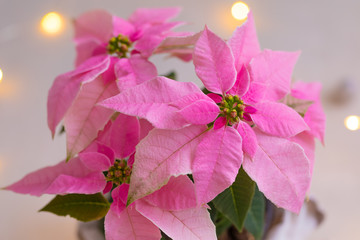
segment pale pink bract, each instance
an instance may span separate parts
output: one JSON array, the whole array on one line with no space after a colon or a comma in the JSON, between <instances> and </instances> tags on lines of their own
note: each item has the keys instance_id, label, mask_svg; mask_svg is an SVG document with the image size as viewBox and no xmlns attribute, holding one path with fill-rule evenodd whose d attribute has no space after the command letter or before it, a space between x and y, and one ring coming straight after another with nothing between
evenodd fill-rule
<instances>
[{"instance_id":1,"label":"pale pink bract","mask_svg":"<svg viewBox=\"0 0 360 240\"><path fill-rule=\"evenodd\" d=\"M209 129L200 136L196 135L188 140L188 144L195 139L201 142L195 152L190 155L191 159L186 159L186 164L191 161L191 169L187 168L181 171L163 173L159 179L153 178L153 185L144 186L144 177L137 178L139 171L143 176L154 174L155 169L149 166L143 167L146 161L154 152L143 155L135 155L136 162L142 167L134 167L132 182L138 191L148 193L154 191L167 182L171 176L192 173L194 177L198 200L204 203L208 202L230 185L234 181L242 162L243 151L246 156L247 166L263 161L258 152L258 137L265 134L282 139L289 138L309 129L307 125L298 113L284 104L277 101L289 93L292 70L299 53L276 52L269 50L259 52L251 14L246 25L237 29L228 44L205 27L194 48L194 62L196 73L202 81L207 89L213 92L207 96L189 85L164 78L157 78L121 93L103 102L102 105L126 114L143 117L150 121L155 127L169 129L166 135L179 134L182 130L172 131L192 124L196 125L213 124L213 129ZM252 174L253 180L258 182L260 190L264 190L266 196L276 204L292 211L298 211L307 189L302 188L297 192L283 193L297 199L287 204L275 195L270 195L267 190L268 186L279 188L277 192L286 191L274 182L262 181L268 176ZM286 176L292 180L291 185L309 185L310 175L305 173L304 178L300 179L290 171ZM305 154L299 154L298 159L302 171L309 173L309 164ZM129 198L131 202L144 195L135 192L130 184ZM149 143L161 139L155 131L146 139ZM170 153L179 151L179 146L166 144L166 148ZM276 145L278 151L286 151L286 146ZM176 168L181 169L181 165L169 165L167 169ZM275 161L286 161L286 155L280 157ZM227 112L226 105L231 103L231 112ZM304 150L296 147L292 148L299 153ZM238 52L245 51L245 56ZM180 145L183 152L185 145ZM272 162L275 168L277 163ZM161 147L156 149L161 152Z\"/></svg>"}]
</instances>

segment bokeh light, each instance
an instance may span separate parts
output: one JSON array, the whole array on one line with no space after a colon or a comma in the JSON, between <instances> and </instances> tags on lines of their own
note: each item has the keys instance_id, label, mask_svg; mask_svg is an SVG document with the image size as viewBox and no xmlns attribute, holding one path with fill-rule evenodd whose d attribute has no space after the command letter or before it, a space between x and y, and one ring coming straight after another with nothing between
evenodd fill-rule
<instances>
[{"instance_id":1,"label":"bokeh light","mask_svg":"<svg viewBox=\"0 0 360 240\"><path fill-rule=\"evenodd\" d=\"M64 23L63 19L61 15L55 12L50 12L43 17L41 21L41 29L46 33L52 35L59 33L63 28Z\"/></svg>"},{"instance_id":2,"label":"bokeh light","mask_svg":"<svg viewBox=\"0 0 360 240\"><path fill-rule=\"evenodd\" d=\"M346 117L345 122L344 120L346 128L352 131L358 130L360 127L360 117L358 116L353 115Z\"/></svg>"},{"instance_id":3,"label":"bokeh light","mask_svg":"<svg viewBox=\"0 0 360 240\"><path fill-rule=\"evenodd\" d=\"M0 69L0 84L2 82L3 78L3 72L1 68Z\"/></svg>"},{"instance_id":4,"label":"bokeh light","mask_svg":"<svg viewBox=\"0 0 360 240\"><path fill-rule=\"evenodd\" d=\"M235 3L234 3L231 9L232 16L236 19L239 20L244 20L246 19L248 14L250 10L248 6L248 5L243 2L237 2Z\"/></svg>"}]
</instances>

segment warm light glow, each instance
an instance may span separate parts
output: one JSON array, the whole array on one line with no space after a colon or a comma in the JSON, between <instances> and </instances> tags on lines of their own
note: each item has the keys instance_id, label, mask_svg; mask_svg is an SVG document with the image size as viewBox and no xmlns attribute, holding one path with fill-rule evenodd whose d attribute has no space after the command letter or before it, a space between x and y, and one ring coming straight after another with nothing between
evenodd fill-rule
<instances>
[{"instance_id":1,"label":"warm light glow","mask_svg":"<svg viewBox=\"0 0 360 240\"><path fill-rule=\"evenodd\" d=\"M62 30L63 26L63 20L61 16L58 13L54 12L50 12L43 17L41 21L41 27L44 32L48 34L54 34L58 33Z\"/></svg>"},{"instance_id":2,"label":"warm light glow","mask_svg":"<svg viewBox=\"0 0 360 240\"><path fill-rule=\"evenodd\" d=\"M232 14L233 17L238 20L244 20L246 19L249 12L250 11L248 5L242 2L238 2L234 3L231 10Z\"/></svg>"},{"instance_id":3,"label":"warm light glow","mask_svg":"<svg viewBox=\"0 0 360 240\"><path fill-rule=\"evenodd\" d=\"M354 131L359 129L360 127L360 118L359 116L351 115L353 116L348 116L345 120L345 125L347 129Z\"/></svg>"},{"instance_id":4,"label":"warm light glow","mask_svg":"<svg viewBox=\"0 0 360 240\"><path fill-rule=\"evenodd\" d=\"M1 67L0 69L0 84L2 81L3 77L3 73Z\"/></svg>"}]
</instances>

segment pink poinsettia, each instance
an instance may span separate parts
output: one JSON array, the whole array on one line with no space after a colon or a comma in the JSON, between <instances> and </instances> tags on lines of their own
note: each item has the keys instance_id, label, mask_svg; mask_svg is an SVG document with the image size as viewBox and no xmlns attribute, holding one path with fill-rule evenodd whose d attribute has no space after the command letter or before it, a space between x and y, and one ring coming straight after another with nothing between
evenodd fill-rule
<instances>
[{"instance_id":1,"label":"pink poinsettia","mask_svg":"<svg viewBox=\"0 0 360 240\"><path fill-rule=\"evenodd\" d=\"M320 96L321 88L321 84L318 82L306 83L301 81L297 81L292 87L291 92L291 96L301 100L308 101L310 102L310 106L306 110L304 116L305 121L308 125L310 129L308 132L314 137L317 138L324 144L325 124L325 114L321 104Z\"/></svg>"},{"instance_id":2,"label":"pink poinsettia","mask_svg":"<svg viewBox=\"0 0 360 240\"><path fill-rule=\"evenodd\" d=\"M85 60L93 56L111 53L123 58L130 54L141 54L145 59L151 56L153 52L157 47L166 37L183 35L188 33L176 33L171 31L173 28L183 24L183 22L169 22L168 20L177 16L180 11L180 8L161 8L147 9L139 8L126 20L111 14L104 10L96 10L88 12L82 15L75 20L75 41L77 45L77 56L76 65L80 64Z\"/></svg>"},{"instance_id":3,"label":"pink poinsettia","mask_svg":"<svg viewBox=\"0 0 360 240\"><path fill-rule=\"evenodd\" d=\"M136 145L143 134L147 133L149 129L146 124L140 122L135 118L120 114L115 121L110 121L93 144L67 163L63 161L56 165L44 168L29 174L19 181L5 188L14 192L39 196L46 194L67 194L71 193L90 194L110 191L115 186L112 192L113 202L105 220L105 231L107 239L161 239L160 229L173 239L216 239L215 227L205 206L199 205L196 199L194 185L186 175L171 179L168 184L158 191L146 197L135 202L129 206L126 206L129 179L131 174L131 156L128 161L122 160L134 153ZM119 132L124 137L119 139ZM146 126L142 130L140 126Z\"/></svg>"},{"instance_id":4,"label":"pink poinsettia","mask_svg":"<svg viewBox=\"0 0 360 240\"><path fill-rule=\"evenodd\" d=\"M113 168L114 165L125 164L125 166L119 166L128 169L123 159L132 155L135 151L135 147L138 143L140 139L140 125L138 119L121 114L114 120L110 120L103 131L100 133L98 138L93 141L93 143L68 162L62 161L56 165L44 168L29 174L19 181L5 188L15 192L39 196L43 194L53 194L76 193L92 194L103 191L108 182L113 182L112 176L106 177L103 172ZM116 135L121 132L125 138L117 138ZM132 128L127 128L127 126L132 126ZM122 161L114 161L118 159Z\"/></svg>"},{"instance_id":5,"label":"pink poinsettia","mask_svg":"<svg viewBox=\"0 0 360 240\"><path fill-rule=\"evenodd\" d=\"M171 36L182 36L186 33L175 33L170 30L182 23L167 21L178 14L179 8L137 9L128 21L112 15L105 11L97 10L86 13L75 20L75 41L77 45L77 66L75 70L61 75L57 78L49 92L48 101L48 124L53 136L57 125L63 118L67 141L67 159L71 158L84 149L96 138L98 131L102 129L114 112L97 105L101 101L114 95L121 91L134 86L157 76L156 67L147 59L165 38ZM181 37L172 43L193 43L193 38ZM169 53L176 55L172 52L178 47L164 42L163 46L170 47ZM184 58L189 54L177 52Z\"/></svg>"},{"instance_id":6,"label":"pink poinsettia","mask_svg":"<svg viewBox=\"0 0 360 240\"><path fill-rule=\"evenodd\" d=\"M106 239L110 240L121 239L161 239L160 229L170 237L175 240L188 239L217 239L214 225L211 220L206 207L197 205L193 183L187 176L178 176L180 177L170 179L167 185L147 197L138 200L126 207L129 185L124 184L112 192L113 202L109 211L105 219L105 231Z\"/></svg>"},{"instance_id":7,"label":"pink poinsettia","mask_svg":"<svg viewBox=\"0 0 360 240\"><path fill-rule=\"evenodd\" d=\"M310 183L308 160L300 146L285 139L287 139L309 128L298 113L279 101L290 91L291 72L299 54L266 50L260 53L251 14L246 25L235 31L228 44L206 28L196 43L194 51L194 62L196 73L211 94L205 95L193 83L180 83L161 77L155 78L104 101L102 105L123 113L144 118L160 129L153 130L139 145L135 157L135 163L129 191L129 203L161 188L172 176L193 173L198 201L205 203L211 200L233 182L243 161L243 152L246 156L244 167L269 199L280 206L296 212L300 209L306 190L302 187L293 191L293 186L306 186ZM259 152L268 141L267 134L272 139L279 139L283 144L277 144L268 163L275 171L266 175L255 174L250 168L268 160ZM301 176L291 170L291 164L284 164L284 168L278 169L279 164L285 162L294 152L299 153L297 160L303 174ZM285 192L279 196L269 193L269 188L274 192ZM148 164L149 157L152 162Z\"/></svg>"},{"instance_id":8,"label":"pink poinsettia","mask_svg":"<svg viewBox=\"0 0 360 240\"><path fill-rule=\"evenodd\" d=\"M314 138L318 138L324 145L325 122L326 120L324 111L321 105L320 96L321 84L317 82L309 83L299 81L292 85L291 91L290 98L286 99L285 103L290 106L291 106L301 114L303 114L305 122L306 122L310 129L299 134L289 139L295 142L302 146L309 160L310 164L310 175L312 175L314 165L315 155L315 143Z\"/></svg>"}]
</instances>

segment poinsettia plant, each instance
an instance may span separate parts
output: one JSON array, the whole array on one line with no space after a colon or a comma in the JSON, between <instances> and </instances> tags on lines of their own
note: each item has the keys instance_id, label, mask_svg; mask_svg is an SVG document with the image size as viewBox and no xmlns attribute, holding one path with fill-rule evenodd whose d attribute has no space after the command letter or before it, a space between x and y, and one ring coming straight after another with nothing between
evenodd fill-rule
<instances>
[{"instance_id":1,"label":"poinsettia plant","mask_svg":"<svg viewBox=\"0 0 360 240\"><path fill-rule=\"evenodd\" d=\"M200 33L176 32L172 30L183 23L170 20L179 13L179 8L160 8L156 9L138 9L126 20L101 10L92 11L79 16L75 22L75 40L77 53L75 69L56 78L48 94L48 125L54 138L57 127L62 120L66 136L67 153L65 159L56 165L44 168L29 174L19 181L5 188L14 192L39 196L45 194L57 194L55 198L41 210L64 216L69 215L81 221L90 221L105 218L105 239L215 239L230 227L235 227L240 233L244 228L256 239L261 239L264 231L265 199L269 200L277 206L298 214L310 185L314 161L314 137L324 141L325 116L320 103L320 84L299 82L292 85L291 74L300 52L289 52L261 50L257 38L253 17L250 13L246 22L235 30L231 38L227 42L206 27ZM156 67L148 58L155 54L167 54L185 61L193 61L195 72L205 87L201 89L191 82L180 82L168 77L159 75Z\"/></svg>"}]
</instances>

